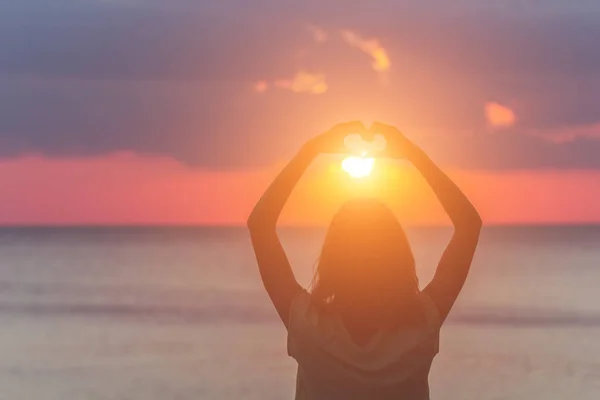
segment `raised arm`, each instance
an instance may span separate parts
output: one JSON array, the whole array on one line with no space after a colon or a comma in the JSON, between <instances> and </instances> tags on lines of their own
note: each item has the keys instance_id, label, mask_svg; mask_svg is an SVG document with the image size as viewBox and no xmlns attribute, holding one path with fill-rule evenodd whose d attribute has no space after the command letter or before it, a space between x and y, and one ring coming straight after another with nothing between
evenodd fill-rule
<instances>
[{"instance_id":1,"label":"raised arm","mask_svg":"<svg viewBox=\"0 0 600 400\"><path fill-rule=\"evenodd\" d=\"M337 125L331 130L307 142L275 179L255 206L248 220L248 226L261 277L266 290L280 317L287 327L290 304L296 295L302 289L296 280L284 250L277 235L276 225L281 212L293 190L307 168L319 153L338 153L343 151L345 136L351 133L360 132L366 130L360 121Z\"/></svg>"},{"instance_id":2,"label":"raised arm","mask_svg":"<svg viewBox=\"0 0 600 400\"><path fill-rule=\"evenodd\" d=\"M391 152L410 161L421 173L433 190L454 225L454 234L439 263L433 279L424 290L431 298L438 308L443 321L446 318L461 290L467 277L478 242L482 225L482 221L475 208L454 182L419 148L407 139L395 128L376 123L372 126L371 131L382 134L386 137Z\"/></svg>"}]
</instances>

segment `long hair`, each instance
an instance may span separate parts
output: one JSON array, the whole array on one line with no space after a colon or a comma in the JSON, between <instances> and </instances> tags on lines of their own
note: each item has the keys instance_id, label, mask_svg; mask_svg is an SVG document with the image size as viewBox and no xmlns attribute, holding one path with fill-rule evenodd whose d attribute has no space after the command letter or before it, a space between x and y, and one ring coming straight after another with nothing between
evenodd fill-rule
<instances>
[{"instance_id":1,"label":"long hair","mask_svg":"<svg viewBox=\"0 0 600 400\"><path fill-rule=\"evenodd\" d=\"M312 287L312 297L319 308L330 310L335 308L344 310L361 318L367 317L385 326L395 325L399 321L405 323L415 322L415 317L419 318L420 310L416 302L419 290L414 258L407 238L403 229L391 210L380 201L372 199L358 199L346 203L335 215L328 229L317 265Z\"/></svg>"}]
</instances>

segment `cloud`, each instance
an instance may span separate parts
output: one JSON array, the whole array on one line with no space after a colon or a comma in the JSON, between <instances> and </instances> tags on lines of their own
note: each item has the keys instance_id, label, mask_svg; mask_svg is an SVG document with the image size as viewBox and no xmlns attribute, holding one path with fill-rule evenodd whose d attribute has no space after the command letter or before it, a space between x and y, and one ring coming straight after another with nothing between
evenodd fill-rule
<instances>
[{"instance_id":1,"label":"cloud","mask_svg":"<svg viewBox=\"0 0 600 400\"><path fill-rule=\"evenodd\" d=\"M261 97L248 90L240 90L237 84L138 82L104 82L37 80L0 81L3 90L0 95L0 157L13 157L20 154L39 153L54 157L82 157L124 151L172 157L188 164L210 169L226 169L265 166L292 155L305 140L335 123L355 115L368 122L359 110L369 106L370 98L357 102L355 110L349 110L333 92L327 96L283 96L279 89ZM475 132L469 135L442 126L435 129L430 138L417 127L406 129L406 134L430 153L433 159L443 165L472 169L495 169L600 168L600 139L592 137L577 137L572 140L559 142L549 136L559 130L531 132L523 128L509 127L498 133ZM401 105L402 95L389 102L395 107L385 120L394 123L393 116Z\"/></svg>"},{"instance_id":2,"label":"cloud","mask_svg":"<svg viewBox=\"0 0 600 400\"><path fill-rule=\"evenodd\" d=\"M597 138L583 137L577 137L565 142L559 142L546 138L527 134L521 131L514 130L506 132L490 134L476 134L455 138L439 138L428 143L427 147L435 159L445 164L467 169L491 170L561 169L600 169L600 142Z\"/></svg>"},{"instance_id":3,"label":"cloud","mask_svg":"<svg viewBox=\"0 0 600 400\"><path fill-rule=\"evenodd\" d=\"M257 82L256 82L254 86L254 90L259 93L263 93L267 91L268 89L268 82L262 80Z\"/></svg>"},{"instance_id":4,"label":"cloud","mask_svg":"<svg viewBox=\"0 0 600 400\"><path fill-rule=\"evenodd\" d=\"M357 4L353 7L340 7L345 2L301 2L290 12L290 2L265 1L257 4L236 0L220 2L169 2L148 0L134 4L87 2L46 2L39 0L4 1L0 15L0 157L37 153L55 157L83 156L121 151L163 155L206 168L244 168L272 163L289 155L308 137L345 118L378 119L409 127L408 133L427 131L447 132L428 147L442 163L470 168L598 168L599 141L590 128L600 124L597 105L600 100L600 56L594 38L600 37L600 19L593 13L520 14L512 13L509 7L498 13L479 12L478 6L453 18L427 11L420 1L410 6L423 12L409 14L393 1L374 0L386 7ZM502 134L463 135L456 132L485 132L488 121L481 107L490 99L519 111L515 118L493 119L503 127ZM321 29L327 29L329 41L310 47L310 56L300 61L293 55L310 41L304 21L315 21ZM375 70L393 74L393 83L384 88L374 85L367 58ZM398 11L394 24L381 23L389 13ZM356 28L333 41L344 25ZM287 95L289 91L328 95ZM557 142L556 135L570 139ZM371 32L366 38L356 32Z\"/></svg>"},{"instance_id":5,"label":"cloud","mask_svg":"<svg viewBox=\"0 0 600 400\"><path fill-rule=\"evenodd\" d=\"M291 79L281 79L274 82L276 88L288 90L297 93L322 94L328 91L328 87L324 74L313 74L302 71L300 71Z\"/></svg>"},{"instance_id":6,"label":"cloud","mask_svg":"<svg viewBox=\"0 0 600 400\"><path fill-rule=\"evenodd\" d=\"M325 76L322 74L314 74L303 71L300 71L291 78L287 79L277 79L270 82L264 80L260 80L255 83L253 87L254 91L260 94L265 93L270 88L290 91L296 93L300 93L318 95L325 93L328 89L328 85Z\"/></svg>"},{"instance_id":7,"label":"cloud","mask_svg":"<svg viewBox=\"0 0 600 400\"><path fill-rule=\"evenodd\" d=\"M490 126L500 128L509 127L514 125L516 121L516 117L514 111L506 106L493 102L487 102L484 107L487 120Z\"/></svg>"},{"instance_id":8,"label":"cloud","mask_svg":"<svg viewBox=\"0 0 600 400\"><path fill-rule=\"evenodd\" d=\"M385 48L381 45L377 39L365 39L355 32L348 30L342 30L341 33L343 40L348 44L359 49L372 57L372 68L378 72L385 72L389 70L391 66L391 61Z\"/></svg>"},{"instance_id":9,"label":"cloud","mask_svg":"<svg viewBox=\"0 0 600 400\"><path fill-rule=\"evenodd\" d=\"M529 134L547 138L556 142L559 143L569 142L581 137L585 138L600 139L600 122L588 125L581 125L565 127L562 127L546 130L533 129L528 132Z\"/></svg>"},{"instance_id":10,"label":"cloud","mask_svg":"<svg viewBox=\"0 0 600 400\"><path fill-rule=\"evenodd\" d=\"M323 43L327 41L328 39L328 35L327 31L317 26L313 25L308 25L308 29L314 41L318 43Z\"/></svg>"},{"instance_id":11,"label":"cloud","mask_svg":"<svg viewBox=\"0 0 600 400\"><path fill-rule=\"evenodd\" d=\"M215 5L216 10L208 9L210 5L184 6L183 2L158 3L151 1L141 1L137 4L94 2L47 2L28 0L13 3L9 0L7 5L3 2L0 8L0 74L90 79L129 80L169 80L254 79L262 74L284 74L293 63L282 57L290 43L302 35L302 25L285 19L269 21L268 30L259 16L251 12L240 21L240 10L230 12Z\"/></svg>"},{"instance_id":12,"label":"cloud","mask_svg":"<svg viewBox=\"0 0 600 400\"><path fill-rule=\"evenodd\" d=\"M402 5L386 0L376 0L368 5L355 4L351 7L339 0L323 3L311 0L291 9L290 2L269 0L260 3L237 0L218 2L161 1L146 0L134 5L118 2L50 2L42 0L6 0L0 13L0 73L104 79L254 79L267 72L280 75L286 73L286 52L290 45L306 38L305 21L317 21L320 30L326 20L329 27L354 26L357 32L372 32L375 37L385 37L386 48L373 58L376 41L363 39L353 31L346 32L346 40L369 54L378 69L386 68L386 53L405 54L411 59L422 59L425 65L437 65L474 74L511 73L517 68L523 73L535 72L542 65L546 73L594 74L600 68L600 57L593 38L600 36L600 22L595 13L564 13L550 14L546 4L537 14L520 16L507 5L484 6L479 2L460 2L466 12L453 17L444 17L444 10L456 8L437 1L409 1ZM381 23L391 13L396 13L393 26ZM565 1L566 9L583 7L580 0L577 6ZM598 6L589 2L586 7L598 11ZM402 12L407 8L421 11L417 13ZM504 10L496 13L488 12L488 8Z\"/></svg>"}]
</instances>

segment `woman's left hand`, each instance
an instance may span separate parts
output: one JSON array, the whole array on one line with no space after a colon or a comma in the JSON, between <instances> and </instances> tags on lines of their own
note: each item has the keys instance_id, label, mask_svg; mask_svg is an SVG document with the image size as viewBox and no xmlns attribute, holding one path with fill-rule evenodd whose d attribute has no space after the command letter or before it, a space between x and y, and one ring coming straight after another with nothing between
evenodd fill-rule
<instances>
[{"instance_id":1,"label":"woman's left hand","mask_svg":"<svg viewBox=\"0 0 600 400\"><path fill-rule=\"evenodd\" d=\"M411 156L415 153L416 145L407 138L394 126L384 124L375 121L370 128L371 135L382 135L385 139L387 144L385 150L383 151L383 155L395 158L402 158L410 160Z\"/></svg>"},{"instance_id":2,"label":"woman's left hand","mask_svg":"<svg viewBox=\"0 0 600 400\"><path fill-rule=\"evenodd\" d=\"M342 123L336 125L330 130L311 139L307 144L309 147L320 153L349 153L349 149L346 148L344 140L348 135L355 134L362 134L360 135L368 134L368 131L362 122L358 121L354 121L350 122Z\"/></svg>"}]
</instances>

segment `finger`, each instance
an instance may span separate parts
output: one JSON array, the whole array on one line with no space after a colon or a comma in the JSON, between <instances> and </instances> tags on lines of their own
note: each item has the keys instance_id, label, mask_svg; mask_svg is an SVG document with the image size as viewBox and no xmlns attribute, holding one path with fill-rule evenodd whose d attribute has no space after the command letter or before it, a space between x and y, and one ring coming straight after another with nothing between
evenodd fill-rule
<instances>
[{"instance_id":1,"label":"finger","mask_svg":"<svg viewBox=\"0 0 600 400\"><path fill-rule=\"evenodd\" d=\"M364 141L370 142L374 140L376 134L370 129L372 128L367 128L365 127L364 129L360 134Z\"/></svg>"},{"instance_id":2,"label":"finger","mask_svg":"<svg viewBox=\"0 0 600 400\"><path fill-rule=\"evenodd\" d=\"M378 122L374 122L369 129L369 133L374 136L374 135L381 134L385 134L385 133L387 130L387 126L382 123Z\"/></svg>"}]
</instances>

